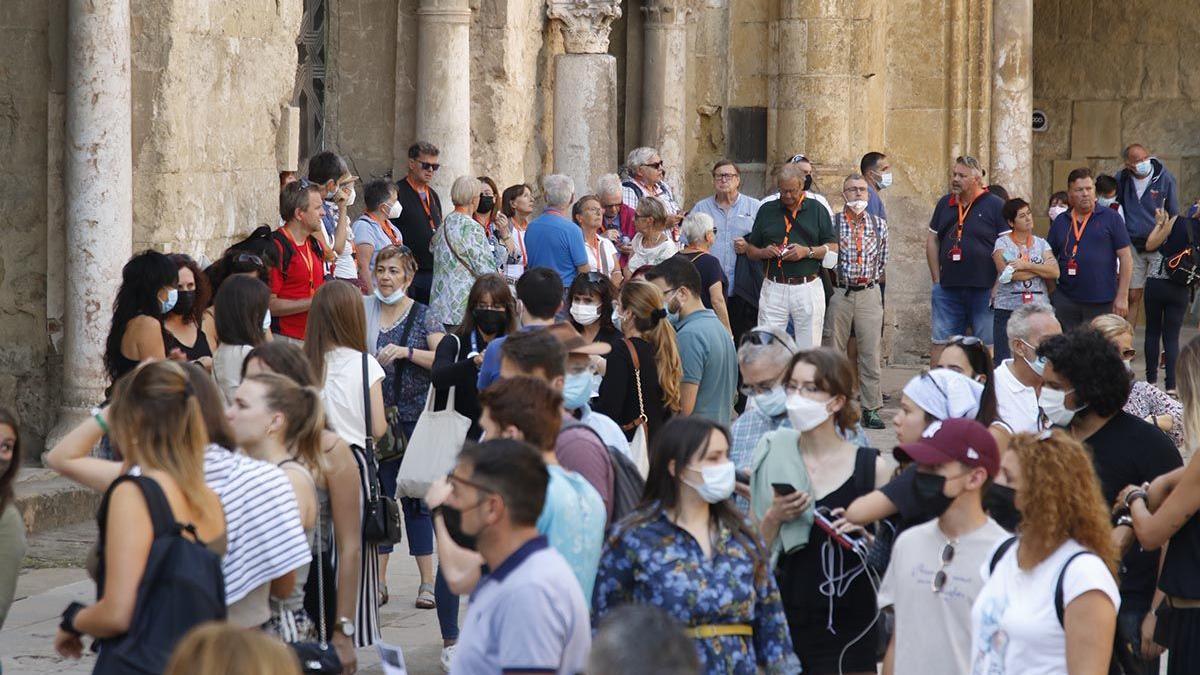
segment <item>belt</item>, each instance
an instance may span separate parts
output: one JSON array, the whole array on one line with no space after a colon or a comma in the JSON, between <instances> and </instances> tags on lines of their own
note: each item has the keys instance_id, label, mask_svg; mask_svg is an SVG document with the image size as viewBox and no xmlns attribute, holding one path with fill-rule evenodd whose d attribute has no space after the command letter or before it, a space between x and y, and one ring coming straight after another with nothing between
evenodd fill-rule
<instances>
[{"instance_id":1,"label":"belt","mask_svg":"<svg viewBox=\"0 0 1200 675\"><path fill-rule=\"evenodd\" d=\"M1194 599L1178 598L1168 595L1166 599L1170 607L1180 609L1193 609L1200 608L1200 600Z\"/></svg>"},{"instance_id":2,"label":"belt","mask_svg":"<svg viewBox=\"0 0 1200 675\"><path fill-rule=\"evenodd\" d=\"M776 283L788 285L798 285L810 283L819 277L815 274L811 275L801 276L785 276L767 277L768 280Z\"/></svg>"},{"instance_id":3,"label":"belt","mask_svg":"<svg viewBox=\"0 0 1200 675\"><path fill-rule=\"evenodd\" d=\"M685 635L693 639L710 639L725 636L753 636L753 627L747 624L730 624L718 625L711 624L685 628Z\"/></svg>"},{"instance_id":4,"label":"belt","mask_svg":"<svg viewBox=\"0 0 1200 675\"><path fill-rule=\"evenodd\" d=\"M837 288L845 290L849 292L855 292L869 289L875 287L877 283L876 281L870 281L872 282L862 285L838 284Z\"/></svg>"}]
</instances>

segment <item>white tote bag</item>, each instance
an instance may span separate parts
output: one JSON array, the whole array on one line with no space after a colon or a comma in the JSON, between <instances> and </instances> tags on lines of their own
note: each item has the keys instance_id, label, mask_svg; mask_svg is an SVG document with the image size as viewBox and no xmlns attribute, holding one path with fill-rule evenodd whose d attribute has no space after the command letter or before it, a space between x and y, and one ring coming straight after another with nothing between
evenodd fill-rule
<instances>
[{"instance_id":1,"label":"white tote bag","mask_svg":"<svg viewBox=\"0 0 1200 675\"><path fill-rule=\"evenodd\" d=\"M640 424L635 432L634 436L629 445L631 458L644 479L648 477L649 463L645 424Z\"/></svg>"},{"instance_id":2,"label":"white tote bag","mask_svg":"<svg viewBox=\"0 0 1200 675\"><path fill-rule=\"evenodd\" d=\"M453 468L471 425L471 420L455 410L455 387L450 387L445 410L434 410L436 390L431 387L424 410L419 418L412 434L397 476L397 497L424 498L433 482L446 476Z\"/></svg>"}]
</instances>

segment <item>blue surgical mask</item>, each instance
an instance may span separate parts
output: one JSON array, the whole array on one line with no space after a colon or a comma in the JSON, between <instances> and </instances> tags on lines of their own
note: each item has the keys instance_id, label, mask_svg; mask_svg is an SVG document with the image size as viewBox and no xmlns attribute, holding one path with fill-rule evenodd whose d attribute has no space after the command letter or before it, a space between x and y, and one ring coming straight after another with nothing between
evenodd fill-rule
<instances>
[{"instance_id":1,"label":"blue surgical mask","mask_svg":"<svg viewBox=\"0 0 1200 675\"><path fill-rule=\"evenodd\" d=\"M679 327L680 317L678 312L672 312L668 311L667 317L672 326L673 326L677 331Z\"/></svg>"},{"instance_id":2,"label":"blue surgical mask","mask_svg":"<svg viewBox=\"0 0 1200 675\"><path fill-rule=\"evenodd\" d=\"M272 320L271 312L268 308L264 315L262 327L264 332L269 331L271 326Z\"/></svg>"},{"instance_id":3,"label":"blue surgical mask","mask_svg":"<svg viewBox=\"0 0 1200 675\"><path fill-rule=\"evenodd\" d=\"M377 287L374 292L375 297L381 302L388 305L394 305L400 302L406 295L406 289L398 289L391 294L385 296Z\"/></svg>"},{"instance_id":4,"label":"blue surgical mask","mask_svg":"<svg viewBox=\"0 0 1200 675\"><path fill-rule=\"evenodd\" d=\"M1040 377L1042 377L1045 369L1046 361L1045 357L1038 356L1032 361L1031 361L1023 356L1021 357L1034 372ZM1019 340L1025 345L1036 353L1036 347L1024 340Z\"/></svg>"},{"instance_id":5,"label":"blue surgical mask","mask_svg":"<svg viewBox=\"0 0 1200 675\"><path fill-rule=\"evenodd\" d=\"M174 288L170 288L166 300L160 301L161 314L164 315L168 314L174 307L178 300L178 290Z\"/></svg>"},{"instance_id":6,"label":"blue surgical mask","mask_svg":"<svg viewBox=\"0 0 1200 675\"><path fill-rule=\"evenodd\" d=\"M564 379L562 395L564 407L569 410L577 410L587 404L591 396L593 373L589 370L585 370L579 373L567 374Z\"/></svg>"},{"instance_id":7,"label":"blue surgical mask","mask_svg":"<svg viewBox=\"0 0 1200 675\"><path fill-rule=\"evenodd\" d=\"M1139 176L1144 177L1148 176L1152 171L1152 161L1148 158L1143 160L1135 165L1135 171Z\"/></svg>"},{"instance_id":8,"label":"blue surgical mask","mask_svg":"<svg viewBox=\"0 0 1200 675\"><path fill-rule=\"evenodd\" d=\"M769 417L777 417L786 413L787 394L783 386L777 385L767 392L756 394L753 398L754 403L759 410Z\"/></svg>"},{"instance_id":9,"label":"blue surgical mask","mask_svg":"<svg viewBox=\"0 0 1200 675\"><path fill-rule=\"evenodd\" d=\"M620 313L615 309L614 309L611 317L614 328L619 332L623 332L623 328L622 319Z\"/></svg>"}]
</instances>

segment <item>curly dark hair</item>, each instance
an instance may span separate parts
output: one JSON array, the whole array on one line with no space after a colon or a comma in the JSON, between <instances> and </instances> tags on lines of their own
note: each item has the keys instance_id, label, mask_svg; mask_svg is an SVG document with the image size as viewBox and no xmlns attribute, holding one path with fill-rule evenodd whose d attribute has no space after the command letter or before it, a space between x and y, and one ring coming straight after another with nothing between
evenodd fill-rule
<instances>
[{"instance_id":1,"label":"curly dark hair","mask_svg":"<svg viewBox=\"0 0 1200 675\"><path fill-rule=\"evenodd\" d=\"M1062 374L1073 386L1076 404L1088 406L1079 414L1091 414L1106 417L1116 414L1125 404L1131 390L1131 375L1126 368L1116 347L1099 332L1091 328L1078 328L1067 333L1050 337L1042 341L1037 350L1038 355L1046 358L1057 372Z\"/></svg>"}]
</instances>

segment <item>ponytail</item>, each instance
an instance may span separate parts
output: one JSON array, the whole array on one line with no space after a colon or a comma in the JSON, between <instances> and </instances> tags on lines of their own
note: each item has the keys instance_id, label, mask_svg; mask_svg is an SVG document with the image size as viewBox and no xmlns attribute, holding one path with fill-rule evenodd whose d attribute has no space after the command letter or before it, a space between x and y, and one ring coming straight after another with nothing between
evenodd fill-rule
<instances>
[{"instance_id":1,"label":"ponytail","mask_svg":"<svg viewBox=\"0 0 1200 675\"><path fill-rule=\"evenodd\" d=\"M676 413L681 410L681 398L682 364L678 349L675 330L668 320L662 292L653 284L643 281L631 281L623 286L620 295L621 307L632 314L634 327L654 347L659 383L667 408Z\"/></svg>"},{"instance_id":2,"label":"ponytail","mask_svg":"<svg viewBox=\"0 0 1200 675\"><path fill-rule=\"evenodd\" d=\"M273 373L261 373L245 378L263 385L266 389L265 402L272 411L282 413L286 419L284 434L284 443L295 458L316 476L320 475L324 468L321 438L325 425L323 404L319 390L310 386L302 387L289 378Z\"/></svg>"}]
</instances>

